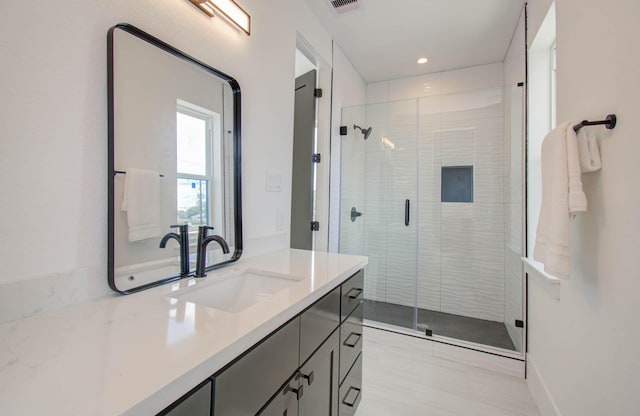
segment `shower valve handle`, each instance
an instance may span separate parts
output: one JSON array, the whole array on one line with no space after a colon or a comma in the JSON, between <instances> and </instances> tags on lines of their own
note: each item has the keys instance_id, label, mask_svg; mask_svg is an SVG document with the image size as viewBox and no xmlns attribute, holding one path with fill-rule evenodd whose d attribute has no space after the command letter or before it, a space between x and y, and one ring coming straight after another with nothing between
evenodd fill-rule
<instances>
[{"instance_id":1,"label":"shower valve handle","mask_svg":"<svg viewBox=\"0 0 640 416\"><path fill-rule=\"evenodd\" d=\"M363 215L362 212L358 212L355 207L352 207L350 214L351 221L354 222L355 222L357 217L359 217Z\"/></svg>"}]
</instances>

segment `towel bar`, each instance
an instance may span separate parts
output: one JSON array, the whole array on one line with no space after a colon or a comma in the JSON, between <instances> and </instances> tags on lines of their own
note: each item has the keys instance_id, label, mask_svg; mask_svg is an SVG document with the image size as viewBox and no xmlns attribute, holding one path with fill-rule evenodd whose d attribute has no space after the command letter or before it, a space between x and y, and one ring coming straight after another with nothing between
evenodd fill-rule
<instances>
[{"instance_id":1,"label":"towel bar","mask_svg":"<svg viewBox=\"0 0 640 416\"><path fill-rule=\"evenodd\" d=\"M128 172L119 170L114 170L114 176L120 174L125 174ZM166 176L163 174L159 174L160 177L163 178Z\"/></svg>"},{"instance_id":2,"label":"towel bar","mask_svg":"<svg viewBox=\"0 0 640 416\"><path fill-rule=\"evenodd\" d=\"M596 125L604 125L608 129L612 129L616 126L617 122L617 118L615 114L607 115L605 120L593 121L584 120L578 124L573 127L576 134L582 127Z\"/></svg>"}]
</instances>

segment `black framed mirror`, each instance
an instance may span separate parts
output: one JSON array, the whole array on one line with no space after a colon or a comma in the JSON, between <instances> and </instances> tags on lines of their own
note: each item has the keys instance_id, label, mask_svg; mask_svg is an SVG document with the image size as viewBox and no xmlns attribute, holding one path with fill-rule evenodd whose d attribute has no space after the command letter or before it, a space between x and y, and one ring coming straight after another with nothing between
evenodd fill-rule
<instances>
[{"instance_id":1,"label":"black framed mirror","mask_svg":"<svg viewBox=\"0 0 640 416\"><path fill-rule=\"evenodd\" d=\"M107 46L108 60L108 227L108 281L110 288L124 295L187 277L202 277L210 270L238 260L242 253L241 178L241 93L239 83L231 77L129 24L119 24L109 29Z\"/></svg>"}]
</instances>

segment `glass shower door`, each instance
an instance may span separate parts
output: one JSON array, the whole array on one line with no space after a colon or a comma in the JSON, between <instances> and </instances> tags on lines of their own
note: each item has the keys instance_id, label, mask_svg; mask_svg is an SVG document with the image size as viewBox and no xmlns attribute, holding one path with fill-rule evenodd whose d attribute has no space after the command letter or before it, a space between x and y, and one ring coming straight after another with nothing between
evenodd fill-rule
<instances>
[{"instance_id":1,"label":"glass shower door","mask_svg":"<svg viewBox=\"0 0 640 416\"><path fill-rule=\"evenodd\" d=\"M415 99L347 108L343 109L342 124L348 126L348 136L343 136L342 148L340 252L367 255L370 263L365 270L365 319L408 329L416 329L417 271L417 103ZM365 139L361 130L353 126L358 126L365 130L371 127L371 134Z\"/></svg>"}]
</instances>

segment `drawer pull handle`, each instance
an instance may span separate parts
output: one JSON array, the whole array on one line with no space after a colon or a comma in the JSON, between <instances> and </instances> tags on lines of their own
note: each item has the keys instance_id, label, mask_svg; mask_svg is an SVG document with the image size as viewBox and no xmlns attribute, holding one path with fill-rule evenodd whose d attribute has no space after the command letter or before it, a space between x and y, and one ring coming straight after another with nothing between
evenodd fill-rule
<instances>
[{"instance_id":1,"label":"drawer pull handle","mask_svg":"<svg viewBox=\"0 0 640 416\"><path fill-rule=\"evenodd\" d=\"M345 339L343 345L353 348L357 345L361 338L361 334L353 332ZM355 341L351 342L349 340L353 337L355 337Z\"/></svg>"},{"instance_id":2,"label":"drawer pull handle","mask_svg":"<svg viewBox=\"0 0 640 416\"><path fill-rule=\"evenodd\" d=\"M309 386L313 383L314 377L314 372L312 371L307 375L306 375L303 373L301 373L301 377L307 380L307 382Z\"/></svg>"},{"instance_id":3,"label":"drawer pull handle","mask_svg":"<svg viewBox=\"0 0 640 416\"><path fill-rule=\"evenodd\" d=\"M354 299L358 298L362 293L364 291L360 288L353 288L347 292L347 297L350 299Z\"/></svg>"},{"instance_id":4,"label":"drawer pull handle","mask_svg":"<svg viewBox=\"0 0 640 416\"><path fill-rule=\"evenodd\" d=\"M290 386L290 385L284 390L284 394L288 393L289 392L295 393L296 395L297 400L300 400L301 397L303 397L303 391L304 393L303 386L301 386L298 388L297 389Z\"/></svg>"},{"instance_id":5,"label":"drawer pull handle","mask_svg":"<svg viewBox=\"0 0 640 416\"><path fill-rule=\"evenodd\" d=\"M350 407L354 407L356 403L358 400L361 390L362 389L351 386L347 392L344 399L343 399L342 403ZM352 391L354 391L355 395L352 400L348 400L349 396Z\"/></svg>"}]
</instances>

